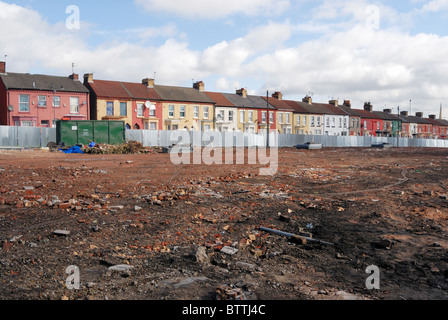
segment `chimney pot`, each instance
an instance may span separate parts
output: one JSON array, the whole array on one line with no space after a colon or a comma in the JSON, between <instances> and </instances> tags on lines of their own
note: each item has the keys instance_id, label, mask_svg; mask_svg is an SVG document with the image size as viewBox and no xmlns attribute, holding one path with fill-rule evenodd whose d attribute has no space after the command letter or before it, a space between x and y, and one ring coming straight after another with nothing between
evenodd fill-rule
<instances>
[{"instance_id":1,"label":"chimney pot","mask_svg":"<svg viewBox=\"0 0 448 320\"><path fill-rule=\"evenodd\" d=\"M93 74L91 73L87 73L89 74L85 74L84 77L84 83L92 83L94 82L93 78Z\"/></svg>"},{"instance_id":2,"label":"chimney pot","mask_svg":"<svg viewBox=\"0 0 448 320\"><path fill-rule=\"evenodd\" d=\"M142 84L143 84L148 88L154 88L155 80L150 78L147 78L142 80Z\"/></svg>"},{"instance_id":3,"label":"chimney pot","mask_svg":"<svg viewBox=\"0 0 448 320\"><path fill-rule=\"evenodd\" d=\"M79 80L79 75L74 73L68 77L71 79L74 80Z\"/></svg>"},{"instance_id":4,"label":"chimney pot","mask_svg":"<svg viewBox=\"0 0 448 320\"><path fill-rule=\"evenodd\" d=\"M391 114L392 112L392 110L390 109L384 109L383 111L386 113Z\"/></svg>"},{"instance_id":5,"label":"chimney pot","mask_svg":"<svg viewBox=\"0 0 448 320\"><path fill-rule=\"evenodd\" d=\"M409 111L403 111L400 113L402 116L406 116L407 117L409 113L407 112Z\"/></svg>"},{"instance_id":6,"label":"chimney pot","mask_svg":"<svg viewBox=\"0 0 448 320\"><path fill-rule=\"evenodd\" d=\"M247 98L247 89L242 88L242 89L237 90L236 93L244 98Z\"/></svg>"},{"instance_id":7,"label":"chimney pot","mask_svg":"<svg viewBox=\"0 0 448 320\"><path fill-rule=\"evenodd\" d=\"M281 100L283 99L283 94L280 92L276 92L271 96L276 99Z\"/></svg>"},{"instance_id":8,"label":"chimney pot","mask_svg":"<svg viewBox=\"0 0 448 320\"><path fill-rule=\"evenodd\" d=\"M370 112L374 111L373 110L373 107L370 102L366 102L364 105L364 110Z\"/></svg>"},{"instance_id":9,"label":"chimney pot","mask_svg":"<svg viewBox=\"0 0 448 320\"><path fill-rule=\"evenodd\" d=\"M203 81L199 81L195 83L194 82L193 88L201 92L204 92L205 90L205 85Z\"/></svg>"},{"instance_id":10,"label":"chimney pot","mask_svg":"<svg viewBox=\"0 0 448 320\"><path fill-rule=\"evenodd\" d=\"M349 100L345 100L344 102L344 106L349 107L347 108L351 108L351 101Z\"/></svg>"},{"instance_id":11,"label":"chimney pot","mask_svg":"<svg viewBox=\"0 0 448 320\"><path fill-rule=\"evenodd\" d=\"M339 105L338 100L330 100L329 103L330 104L334 106L338 106Z\"/></svg>"},{"instance_id":12,"label":"chimney pot","mask_svg":"<svg viewBox=\"0 0 448 320\"><path fill-rule=\"evenodd\" d=\"M436 115L429 115L429 118L433 120L437 119L436 118Z\"/></svg>"},{"instance_id":13,"label":"chimney pot","mask_svg":"<svg viewBox=\"0 0 448 320\"><path fill-rule=\"evenodd\" d=\"M416 117L423 118L423 112L417 112L416 115Z\"/></svg>"},{"instance_id":14,"label":"chimney pot","mask_svg":"<svg viewBox=\"0 0 448 320\"><path fill-rule=\"evenodd\" d=\"M309 104L312 104L312 97L308 96L306 96L302 101Z\"/></svg>"}]
</instances>

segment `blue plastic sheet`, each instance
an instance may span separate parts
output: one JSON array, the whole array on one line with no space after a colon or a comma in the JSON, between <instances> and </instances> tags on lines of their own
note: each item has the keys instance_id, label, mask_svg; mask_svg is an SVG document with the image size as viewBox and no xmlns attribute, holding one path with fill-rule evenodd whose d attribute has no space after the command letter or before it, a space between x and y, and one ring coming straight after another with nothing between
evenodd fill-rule
<instances>
[{"instance_id":1,"label":"blue plastic sheet","mask_svg":"<svg viewBox=\"0 0 448 320\"><path fill-rule=\"evenodd\" d=\"M84 154L84 153L79 146L75 146L70 148L66 150L59 149L61 150L59 151L63 151L66 154Z\"/></svg>"}]
</instances>

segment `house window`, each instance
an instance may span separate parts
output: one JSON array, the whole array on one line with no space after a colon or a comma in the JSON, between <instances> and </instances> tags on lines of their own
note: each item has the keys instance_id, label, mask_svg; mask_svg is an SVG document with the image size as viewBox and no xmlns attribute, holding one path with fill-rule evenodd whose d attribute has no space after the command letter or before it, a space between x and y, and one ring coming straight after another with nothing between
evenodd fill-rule
<instances>
[{"instance_id":1,"label":"house window","mask_svg":"<svg viewBox=\"0 0 448 320\"><path fill-rule=\"evenodd\" d=\"M266 119L267 121L266 117L267 113L266 112L262 112L262 123L266 123Z\"/></svg>"},{"instance_id":2,"label":"house window","mask_svg":"<svg viewBox=\"0 0 448 320\"><path fill-rule=\"evenodd\" d=\"M249 122L252 123L253 121L253 111L249 111Z\"/></svg>"},{"instance_id":3,"label":"house window","mask_svg":"<svg viewBox=\"0 0 448 320\"><path fill-rule=\"evenodd\" d=\"M204 125L204 131L210 131L211 127L210 125Z\"/></svg>"},{"instance_id":4,"label":"house window","mask_svg":"<svg viewBox=\"0 0 448 320\"><path fill-rule=\"evenodd\" d=\"M279 113L279 123L282 124L283 124L283 113Z\"/></svg>"},{"instance_id":5,"label":"house window","mask_svg":"<svg viewBox=\"0 0 448 320\"><path fill-rule=\"evenodd\" d=\"M330 127L330 118L327 118L326 121L326 126L329 127Z\"/></svg>"},{"instance_id":6,"label":"house window","mask_svg":"<svg viewBox=\"0 0 448 320\"><path fill-rule=\"evenodd\" d=\"M49 120L42 120L41 123L41 127L49 127L50 123Z\"/></svg>"},{"instance_id":7,"label":"house window","mask_svg":"<svg viewBox=\"0 0 448 320\"><path fill-rule=\"evenodd\" d=\"M347 128L347 118L344 118L344 128Z\"/></svg>"},{"instance_id":8,"label":"house window","mask_svg":"<svg viewBox=\"0 0 448 320\"><path fill-rule=\"evenodd\" d=\"M143 117L144 115L144 105L140 103L138 104L137 105L137 117Z\"/></svg>"},{"instance_id":9,"label":"house window","mask_svg":"<svg viewBox=\"0 0 448 320\"><path fill-rule=\"evenodd\" d=\"M311 118L311 127L315 127L315 118L313 115Z\"/></svg>"},{"instance_id":10,"label":"house window","mask_svg":"<svg viewBox=\"0 0 448 320\"><path fill-rule=\"evenodd\" d=\"M319 117L317 117L317 127L321 127L321 118ZM320 133L319 134L320 136Z\"/></svg>"},{"instance_id":11,"label":"house window","mask_svg":"<svg viewBox=\"0 0 448 320\"><path fill-rule=\"evenodd\" d=\"M157 130L157 123L153 122L151 122L150 125L150 130Z\"/></svg>"},{"instance_id":12,"label":"house window","mask_svg":"<svg viewBox=\"0 0 448 320\"><path fill-rule=\"evenodd\" d=\"M339 128L342 128L342 118L339 118Z\"/></svg>"},{"instance_id":13,"label":"house window","mask_svg":"<svg viewBox=\"0 0 448 320\"><path fill-rule=\"evenodd\" d=\"M234 118L234 112L233 111L229 111L229 122L233 122Z\"/></svg>"},{"instance_id":14,"label":"house window","mask_svg":"<svg viewBox=\"0 0 448 320\"><path fill-rule=\"evenodd\" d=\"M271 112L269 114L269 120L272 125L274 122L274 114L275 113Z\"/></svg>"},{"instance_id":15,"label":"house window","mask_svg":"<svg viewBox=\"0 0 448 320\"><path fill-rule=\"evenodd\" d=\"M179 126L177 125L173 125L172 128L173 131L175 131L179 130Z\"/></svg>"},{"instance_id":16,"label":"house window","mask_svg":"<svg viewBox=\"0 0 448 320\"><path fill-rule=\"evenodd\" d=\"M205 119L209 119L209 107L204 107L204 114L203 118Z\"/></svg>"},{"instance_id":17,"label":"house window","mask_svg":"<svg viewBox=\"0 0 448 320\"><path fill-rule=\"evenodd\" d=\"M199 106L194 106L194 118L197 119L199 118Z\"/></svg>"},{"instance_id":18,"label":"house window","mask_svg":"<svg viewBox=\"0 0 448 320\"><path fill-rule=\"evenodd\" d=\"M218 115L217 117L218 121L224 121L225 119L225 112L224 110L220 110Z\"/></svg>"},{"instance_id":19,"label":"house window","mask_svg":"<svg viewBox=\"0 0 448 320\"><path fill-rule=\"evenodd\" d=\"M30 96L28 95L20 95L19 100L19 112L29 112L30 110Z\"/></svg>"},{"instance_id":20,"label":"house window","mask_svg":"<svg viewBox=\"0 0 448 320\"><path fill-rule=\"evenodd\" d=\"M22 121L21 124L22 127L32 127L32 122L30 121Z\"/></svg>"},{"instance_id":21,"label":"house window","mask_svg":"<svg viewBox=\"0 0 448 320\"><path fill-rule=\"evenodd\" d=\"M125 102L120 102L120 116L125 117L127 116L127 103Z\"/></svg>"},{"instance_id":22,"label":"house window","mask_svg":"<svg viewBox=\"0 0 448 320\"><path fill-rule=\"evenodd\" d=\"M53 99L53 107L60 107L60 96L54 96Z\"/></svg>"},{"instance_id":23,"label":"house window","mask_svg":"<svg viewBox=\"0 0 448 320\"><path fill-rule=\"evenodd\" d=\"M245 119L245 114L244 110L241 110L240 113L240 123L244 123Z\"/></svg>"},{"instance_id":24,"label":"house window","mask_svg":"<svg viewBox=\"0 0 448 320\"><path fill-rule=\"evenodd\" d=\"M156 106L153 104L151 104L149 111L149 116L151 117L155 117L156 110Z\"/></svg>"},{"instance_id":25,"label":"house window","mask_svg":"<svg viewBox=\"0 0 448 320\"><path fill-rule=\"evenodd\" d=\"M297 126L300 126L301 122L301 116L297 116Z\"/></svg>"},{"instance_id":26,"label":"house window","mask_svg":"<svg viewBox=\"0 0 448 320\"><path fill-rule=\"evenodd\" d=\"M73 114L78 114L79 112L79 98L77 97L71 97L70 100L70 113Z\"/></svg>"},{"instance_id":27,"label":"house window","mask_svg":"<svg viewBox=\"0 0 448 320\"><path fill-rule=\"evenodd\" d=\"M286 119L286 124L290 124L290 115L288 112L286 115L285 113Z\"/></svg>"},{"instance_id":28,"label":"house window","mask_svg":"<svg viewBox=\"0 0 448 320\"><path fill-rule=\"evenodd\" d=\"M377 130L380 130L380 122L377 122Z\"/></svg>"},{"instance_id":29,"label":"house window","mask_svg":"<svg viewBox=\"0 0 448 320\"><path fill-rule=\"evenodd\" d=\"M174 118L175 109L174 105L169 105L169 116L170 118Z\"/></svg>"},{"instance_id":30,"label":"house window","mask_svg":"<svg viewBox=\"0 0 448 320\"><path fill-rule=\"evenodd\" d=\"M45 96L38 96L38 106L41 107L47 107L47 97Z\"/></svg>"},{"instance_id":31,"label":"house window","mask_svg":"<svg viewBox=\"0 0 448 320\"><path fill-rule=\"evenodd\" d=\"M307 117L304 116L303 119L303 126L307 126Z\"/></svg>"},{"instance_id":32,"label":"house window","mask_svg":"<svg viewBox=\"0 0 448 320\"><path fill-rule=\"evenodd\" d=\"M107 111L106 115L109 116L114 116L114 103L112 102L107 102Z\"/></svg>"},{"instance_id":33,"label":"house window","mask_svg":"<svg viewBox=\"0 0 448 320\"><path fill-rule=\"evenodd\" d=\"M186 114L186 107L187 106L183 105L181 106L180 107L180 118L185 118Z\"/></svg>"}]
</instances>

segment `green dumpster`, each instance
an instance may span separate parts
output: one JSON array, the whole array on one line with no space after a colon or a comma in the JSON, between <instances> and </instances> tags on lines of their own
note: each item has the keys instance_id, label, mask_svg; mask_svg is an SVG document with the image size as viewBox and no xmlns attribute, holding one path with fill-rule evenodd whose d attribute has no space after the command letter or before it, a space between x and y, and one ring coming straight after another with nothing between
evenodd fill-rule
<instances>
[{"instance_id":1,"label":"green dumpster","mask_svg":"<svg viewBox=\"0 0 448 320\"><path fill-rule=\"evenodd\" d=\"M63 142L66 146L73 146L78 144L87 145L91 142L115 145L123 144L126 140L125 135L126 128L125 127L125 122L121 121L71 121L59 120L56 124L57 143L59 144Z\"/></svg>"}]
</instances>

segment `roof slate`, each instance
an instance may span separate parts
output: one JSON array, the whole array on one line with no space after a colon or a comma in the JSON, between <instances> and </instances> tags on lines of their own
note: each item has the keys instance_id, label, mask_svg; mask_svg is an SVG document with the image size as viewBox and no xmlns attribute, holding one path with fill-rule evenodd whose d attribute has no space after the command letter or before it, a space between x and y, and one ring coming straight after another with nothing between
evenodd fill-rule
<instances>
[{"instance_id":1,"label":"roof slate","mask_svg":"<svg viewBox=\"0 0 448 320\"><path fill-rule=\"evenodd\" d=\"M235 108L236 106L225 97L222 93L214 92L205 92L209 97L210 99L214 101L217 106L222 107L231 107Z\"/></svg>"},{"instance_id":2,"label":"roof slate","mask_svg":"<svg viewBox=\"0 0 448 320\"><path fill-rule=\"evenodd\" d=\"M65 77L34 74L14 73L8 73L0 76L6 88L7 89L30 90L47 91L51 91L55 90L64 92L68 92L89 93L89 90L78 80L73 80L69 77Z\"/></svg>"},{"instance_id":3,"label":"roof slate","mask_svg":"<svg viewBox=\"0 0 448 320\"><path fill-rule=\"evenodd\" d=\"M268 104L266 100L259 96L253 96L249 95L245 98L237 94L231 94L223 93L224 97L226 98L232 103L236 106L240 108L264 109L268 109ZM269 105L269 109L271 110L275 110L275 109L270 103Z\"/></svg>"}]
</instances>

